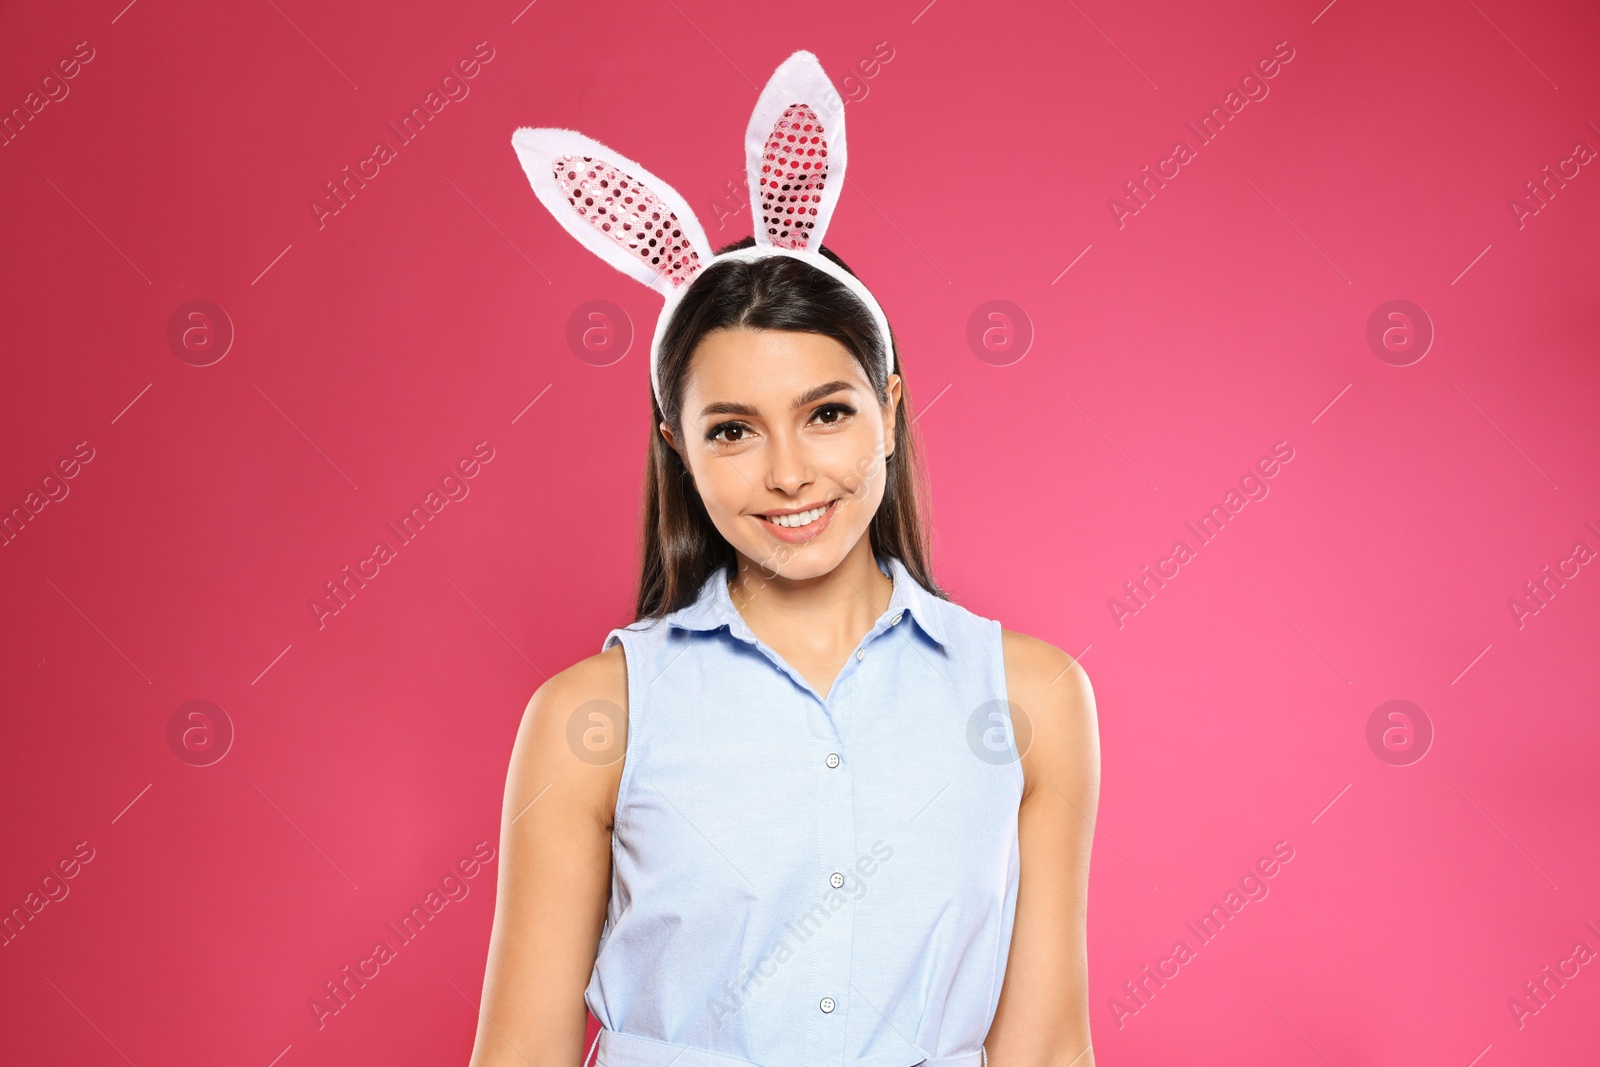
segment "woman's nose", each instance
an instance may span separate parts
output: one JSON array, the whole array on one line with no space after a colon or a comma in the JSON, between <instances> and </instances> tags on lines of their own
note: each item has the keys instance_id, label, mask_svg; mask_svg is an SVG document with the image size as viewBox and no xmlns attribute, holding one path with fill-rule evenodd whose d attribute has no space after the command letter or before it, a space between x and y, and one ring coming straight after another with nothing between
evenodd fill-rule
<instances>
[{"instance_id":1,"label":"woman's nose","mask_svg":"<svg viewBox=\"0 0 1600 1067\"><path fill-rule=\"evenodd\" d=\"M768 478L770 486L792 494L813 480L812 463L808 448L796 435L779 433L773 436L771 446L767 451L769 462Z\"/></svg>"}]
</instances>

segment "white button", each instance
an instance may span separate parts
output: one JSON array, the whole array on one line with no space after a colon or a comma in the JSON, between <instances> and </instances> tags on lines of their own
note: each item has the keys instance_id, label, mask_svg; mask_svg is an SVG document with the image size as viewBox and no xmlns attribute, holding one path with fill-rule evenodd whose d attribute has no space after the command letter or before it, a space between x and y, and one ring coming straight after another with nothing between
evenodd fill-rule
<instances>
[{"instance_id":1,"label":"white button","mask_svg":"<svg viewBox=\"0 0 1600 1067\"><path fill-rule=\"evenodd\" d=\"M842 873L836 872L830 876L829 882L831 886L836 889L843 886L845 879Z\"/></svg>"},{"instance_id":2,"label":"white button","mask_svg":"<svg viewBox=\"0 0 1600 1067\"><path fill-rule=\"evenodd\" d=\"M820 1002L819 1007L823 1013L832 1013L836 1005L833 997L824 997Z\"/></svg>"},{"instance_id":3,"label":"white button","mask_svg":"<svg viewBox=\"0 0 1600 1067\"><path fill-rule=\"evenodd\" d=\"M903 611L895 614L891 620L892 624L898 624L901 620L903 616Z\"/></svg>"},{"instance_id":4,"label":"white button","mask_svg":"<svg viewBox=\"0 0 1600 1067\"><path fill-rule=\"evenodd\" d=\"M855 658L859 661L864 659L865 651L864 649L858 649Z\"/></svg>"},{"instance_id":5,"label":"white button","mask_svg":"<svg viewBox=\"0 0 1600 1067\"><path fill-rule=\"evenodd\" d=\"M835 753L829 753L826 758L826 765L830 768L837 768L840 763L840 757Z\"/></svg>"}]
</instances>

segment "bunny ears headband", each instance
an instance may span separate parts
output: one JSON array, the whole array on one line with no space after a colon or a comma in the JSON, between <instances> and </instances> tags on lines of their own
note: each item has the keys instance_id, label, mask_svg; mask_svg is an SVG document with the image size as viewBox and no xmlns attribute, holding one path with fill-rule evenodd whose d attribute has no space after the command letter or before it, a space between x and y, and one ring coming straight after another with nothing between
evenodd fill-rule
<instances>
[{"instance_id":1,"label":"bunny ears headband","mask_svg":"<svg viewBox=\"0 0 1600 1067\"><path fill-rule=\"evenodd\" d=\"M777 68L758 99L745 135L745 156L751 213L760 212L752 247L715 255L690 205L673 188L640 165L589 137L568 129L520 127L513 133L512 144L538 198L571 235L610 265L662 294L666 301L655 326L650 355L651 383L659 406L662 400L658 370L661 342L673 312L697 275L716 263L786 255L805 261L846 286L868 308L879 332L885 379L892 371L893 352L886 315L865 285L818 252L845 181L846 152L844 104L812 52L796 51Z\"/></svg>"}]
</instances>

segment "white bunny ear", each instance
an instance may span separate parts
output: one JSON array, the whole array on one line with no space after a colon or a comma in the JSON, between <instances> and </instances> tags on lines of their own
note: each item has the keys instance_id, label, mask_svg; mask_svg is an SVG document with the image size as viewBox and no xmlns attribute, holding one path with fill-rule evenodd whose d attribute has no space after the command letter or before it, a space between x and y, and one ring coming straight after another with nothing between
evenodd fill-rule
<instances>
[{"instance_id":1,"label":"white bunny ear","mask_svg":"<svg viewBox=\"0 0 1600 1067\"><path fill-rule=\"evenodd\" d=\"M578 241L617 269L668 297L692 279L714 256L699 222L685 200L672 187L635 162L595 140L565 128L516 128L511 142L539 200Z\"/></svg>"},{"instance_id":2,"label":"white bunny ear","mask_svg":"<svg viewBox=\"0 0 1600 1067\"><path fill-rule=\"evenodd\" d=\"M844 103L812 52L796 51L776 69L757 101L745 137L748 183L753 215L759 212L754 234L756 245L818 251L844 184L846 157Z\"/></svg>"}]
</instances>

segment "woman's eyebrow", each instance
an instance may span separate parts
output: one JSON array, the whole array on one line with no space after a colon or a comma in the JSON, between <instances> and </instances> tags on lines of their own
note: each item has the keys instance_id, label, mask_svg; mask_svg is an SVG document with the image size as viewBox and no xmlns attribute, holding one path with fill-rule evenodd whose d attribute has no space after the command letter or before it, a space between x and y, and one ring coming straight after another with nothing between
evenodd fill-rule
<instances>
[{"instance_id":1,"label":"woman's eyebrow","mask_svg":"<svg viewBox=\"0 0 1600 1067\"><path fill-rule=\"evenodd\" d=\"M796 397L792 404L792 408L799 409L840 391L855 391L856 387L851 383L841 380L836 380L814 387ZM760 413L753 407L738 402L726 401L718 401L706 405L701 412L702 418L714 415L739 415L749 417L758 417Z\"/></svg>"}]
</instances>

